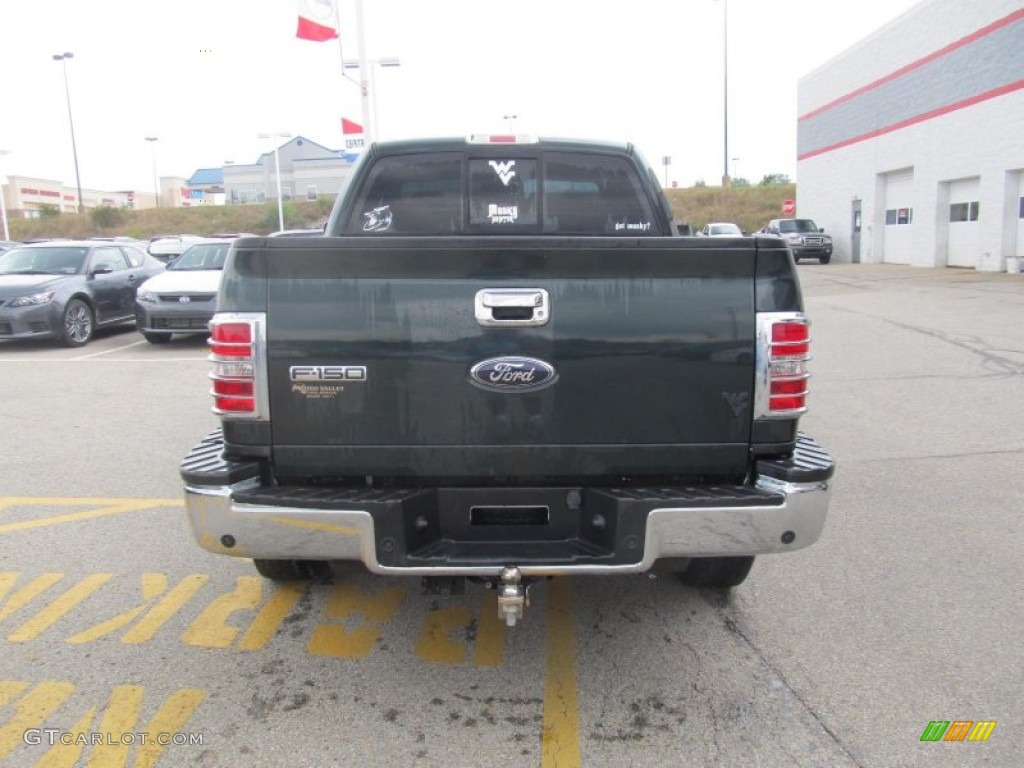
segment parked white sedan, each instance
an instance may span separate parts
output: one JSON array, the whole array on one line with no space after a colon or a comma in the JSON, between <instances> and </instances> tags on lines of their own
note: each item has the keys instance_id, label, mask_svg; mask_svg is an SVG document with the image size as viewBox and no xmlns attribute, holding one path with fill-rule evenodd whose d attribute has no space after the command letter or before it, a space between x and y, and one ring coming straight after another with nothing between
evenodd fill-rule
<instances>
[{"instance_id":1,"label":"parked white sedan","mask_svg":"<svg viewBox=\"0 0 1024 768\"><path fill-rule=\"evenodd\" d=\"M139 286L136 296L135 309L137 328L150 343L159 344L170 342L173 333L194 334L208 332L207 324L217 309L217 297L224 265L234 238L226 239L212 239L191 245L160 274Z\"/></svg>"},{"instance_id":2,"label":"parked white sedan","mask_svg":"<svg viewBox=\"0 0 1024 768\"><path fill-rule=\"evenodd\" d=\"M700 235L716 237L742 237L743 233L741 229L737 224L729 222L715 222L705 225Z\"/></svg>"}]
</instances>

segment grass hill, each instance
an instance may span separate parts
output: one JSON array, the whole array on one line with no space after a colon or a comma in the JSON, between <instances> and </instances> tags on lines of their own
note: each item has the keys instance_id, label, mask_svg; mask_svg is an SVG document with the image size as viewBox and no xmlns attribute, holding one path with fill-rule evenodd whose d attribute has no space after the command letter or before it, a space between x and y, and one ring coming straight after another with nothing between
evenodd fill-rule
<instances>
[{"instance_id":1,"label":"grass hill","mask_svg":"<svg viewBox=\"0 0 1024 768\"><path fill-rule=\"evenodd\" d=\"M9 223L12 240L22 241L31 238L54 237L70 238L123 235L143 239L162 234L183 234L208 235L218 232L246 232L262 235L278 229L278 209L275 201L268 204L131 210L108 208L95 209L83 214L63 213L32 219L11 219ZM284 226L289 229L317 227L328 217L334 198L324 196L315 201L298 200L284 202Z\"/></svg>"},{"instance_id":2,"label":"grass hill","mask_svg":"<svg viewBox=\"0 0 1024 768\"><path fill-rule=\"evenodd\" d=\"M208 206L138 210L98 209L85 214L61 214L32 219L10 219L11 238L20 241L32 238L53 237L131 236L143 239L162 234L183 234L208 235L218 232L249 232L263 235L278 229L278 214L276 202L256 205ZM690 223L695 232L710 221L733 221L748 233L757 230L771 218L781 216L782 201L796 198L795 184L776 184L767 186L733 187L697 187L665 190L677 221ZM320 226L329 214L334 198L324 196L315 201L296 200L284 203L285 228L307 228Z\"/></svg>"},{"instance_id":3,"label":"grass hill","mask_svg":"<svg viewBox=\"0 0 1024 768\"><path fill-rule=\"evenodd\" d=\"M761 228L769 219L781 217L783 200L796 198L796 184L774 184L766 186L734 187L696 187L681 189L667 189L666 194L677 221L690 223L696 233L707 223L717 221L736 222L746 234Z\"/></svg>"}]
</instances>

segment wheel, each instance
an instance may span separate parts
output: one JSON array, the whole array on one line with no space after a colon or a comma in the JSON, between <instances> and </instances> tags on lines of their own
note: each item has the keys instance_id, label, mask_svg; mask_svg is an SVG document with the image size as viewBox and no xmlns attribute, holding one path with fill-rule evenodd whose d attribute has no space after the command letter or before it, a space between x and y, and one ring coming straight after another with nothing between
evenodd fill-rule
<instances>
[{"instance_id":1,"label":"wheel","mask_svg":"<svg viewBox=\"0 0 1024 768\"><path fill-rule=\"evenodd\" d=\"M256 570L265 578L275 581L320 581L329 579L332 572L330 564L325 561L253 559Z\"/></svg>"},{"instance_id":2,"label":"wheel","mask_svg":"<svg viewBox=\"0 0 1024 768\"><path fill-rule=\"evenodd\" d=\"M728 588L737 586L745 580L750 571L754 561L755 556L739 556L735 557L711 557L693 558L685 571L679 573L679 578L686 584L697 587Z\"/></svg>"},{"instance_id":3,"label":"wheel","mask_svg":"<svg viewBox=\"0 0 1024 768\"><path fill-rule=\"evenodd\" d=\"M143 332L143 335L146 341L152 344L165 344L170 342L172 334L166 333Z\"/></svg>"},{"instance_id":4,"label":"wheel","mask_svg":"<svg viewBox=\"0 0 1024 768\"><path fill-rule=\"evenodd\" d=\"M63 315L63 325L60 340L64 345L71 347L82 347L92 338L94 330L94 323L93 312L87 303L80 299L71 299L66 306Z\"/></svg>"},{"instance_id":5,"label":"wheel","mask_svg":"<svg viewBox=\"0 0 1024 768\"><path fill-rule=\"evenodd\" d=\"M825 255L827 256L823 256L819 257L819 262L824 265L829 263L831 258L831 255Z\"/></svg>"}]
</instances>

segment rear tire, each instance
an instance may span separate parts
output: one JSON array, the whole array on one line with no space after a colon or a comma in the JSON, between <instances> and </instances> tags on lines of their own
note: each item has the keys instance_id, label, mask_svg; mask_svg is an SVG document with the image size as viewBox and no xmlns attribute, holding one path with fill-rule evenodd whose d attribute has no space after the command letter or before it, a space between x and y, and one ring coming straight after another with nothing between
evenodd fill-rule
<instances>
[{"instance_id":1,"label":"rear tire","mask_svg":"<svg viewBox=\"0 0 1024 768\"><path fill-rule=\"evenodd\" d=\"M255 567L262 577L278 582L301 581L325 581L330 579L332 572L330 563L326 561L253 559Z\"/></svg>"},{"instance_id":2,"label":"rear tire","mask_svg":"<svg viewBox=\"0 0 1024 768\"><path fill-rule=\"evenodd\" d=\"M143 332L143 335L146 341L152 344L165 344L170 342L171 338L171 333L163 333Z\"/></svg>"},{"instance_id":3,"label":"rear tire","mask_svg":"<svg viewBox=\"0 0 1024 768\"><path fill-rule=\"evenodd\" d=\"M822 265L830 263L831 255L826 255L828 256L823 256L819 257L819 261Z\"/></svg>"},{"instance_id":4,"label":"rear tire","mask_svg":"<svg viewBox=\"0 0 1024 768\"><path fill-rule=\"evenodd\" d=\"M739 556L735 557L710 557L692 558L686 570L678 574L681 581L689 586L726 589L737 586L745 580L755 560L755 556Z\"/></svg>"}]
</instances>

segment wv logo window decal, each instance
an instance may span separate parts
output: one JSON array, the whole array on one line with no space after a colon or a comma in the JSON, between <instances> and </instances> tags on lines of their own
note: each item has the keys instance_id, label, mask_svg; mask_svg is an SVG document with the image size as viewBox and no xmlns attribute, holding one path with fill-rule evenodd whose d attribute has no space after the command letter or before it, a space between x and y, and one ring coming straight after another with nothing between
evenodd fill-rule
<instances>
[{"instance_id":1,"label":"wv logo window decal","mask_svg":"<svg viewBox=\"0 0 1024 768\"><path fill-rule=\"evenodd\" d=\"M493 168L504 185L507 186L516 173L512 168L515 164L515 160L510 160L505 162L489 161L489 165Z\"/></svg>"}]
</instances>

